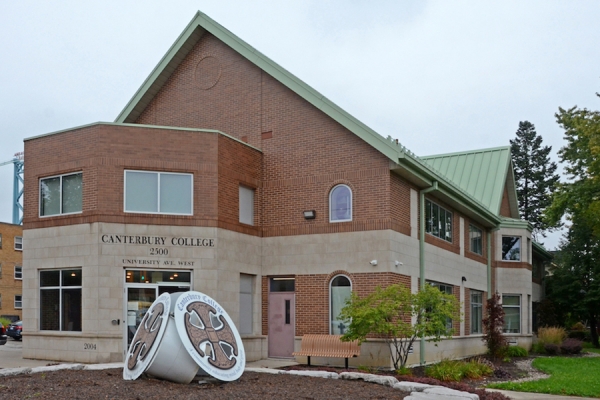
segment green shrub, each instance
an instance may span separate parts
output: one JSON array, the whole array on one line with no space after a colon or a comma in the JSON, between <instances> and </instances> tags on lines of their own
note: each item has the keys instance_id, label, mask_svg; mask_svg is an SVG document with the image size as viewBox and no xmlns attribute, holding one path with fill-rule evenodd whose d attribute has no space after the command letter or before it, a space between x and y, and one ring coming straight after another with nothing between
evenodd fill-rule
<instances>
[{"instance_id":1,"label":"green shrub","mask_svg":"<svg viewBox=\"0 0 600 400\"><path fill-rule=\"evenodd\" d=\"M506 351L506 356L511 357L526 357L528 356L528 352L526 349L519 346L509 346Z\"/></svg>"},{"instance_id":2,"label":"green shrub","mask_svg":"<svg viewBox=\"0 0 600 400\"><path fill-rule=\"evenodd\" d=\"M580 354L582 349L582 341L575 339L570 338L572 339L567 339L561 344L560 348L562 353L565 354Z\"/></svg>"},{"instance_id":3,"label":"green shrub","mask_svg":"<svg viewBox=\"0 0 600 400\"><path fill-rule=\"evenodd\" d=\"M544 344L538 341L532 345L532 350L530 350L534 353L540 354L544 354L545 353Z\"/></svg>"},{"instance_id":4,"label":"green shrub","mask_svg":"<svg viewBox=\"0 0 600 400\"><path fill-rule=\"evenodd\" d=\"M477 360L473 360L463 365L463 374L464 378L471 379L480 379L485 376L489 376L493 374L493 368L486 364L478 362Z\"/></svg>"},{"instance_id":5,"label":"green shrub","mask_svg":"<svg viewBox=\"0 0 600 400\"><path fill-rule=\"evenodd\" d=\"M0 317L0 324L6 328L7 328L10 323L11 325L11 321L9 319L2 317Z\"/></svg>"},{"instance_id":6,"label":"green shrub","mask_svg":"<svg viewBox=\"0 0 600 400\"><path fill-rule=\"evenodd\" d=\"M412 376L412 372L411 368L405 366L401 366L400 368L396 370L396 374L402 376Z\"/></svg>"},{"instance_id":7,"label":"green shrub","mask_svg":"<svg viewBox=\"0 0 600 400\"><path fill-rule=\"evenodd\" d=\"M459 361L451 360L442 360L444 361L426 367L425 372L426 376L443 381L459 381L462 379L463 375L462 369Z\"/></svg>"},{"instance_id":8,"label":"green shrub","mask_svg":"<svg viewBox=\"0 0 600 400\"><path fill-rule=\"evenodd\" d=\"M493 368L486 363L476 360L472 360L468 362L455 360L444 360L436 364L426 367L425 374L429 377L447 382L450 381L460 381L463 379L480 379L485 376L489 376L493 374Z\"/></svg>"}]
</instances>

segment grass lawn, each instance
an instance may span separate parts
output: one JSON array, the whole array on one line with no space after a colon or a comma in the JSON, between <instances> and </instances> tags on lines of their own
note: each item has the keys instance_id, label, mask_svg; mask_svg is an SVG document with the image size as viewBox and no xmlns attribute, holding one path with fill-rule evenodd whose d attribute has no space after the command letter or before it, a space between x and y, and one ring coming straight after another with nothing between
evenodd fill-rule
<instances>
[{"instance_id":1,"label":"grass lawn","mask_svg":"<svg viewBox=\"0 0 600 400\"><path fill-rule=\"evenodd\" d=\"M580 358L552 357L546 358L538 358L533 361L533 366L538 369L552 376L550 378L536 381L517 383L505 383L488 385L489 387L507 390L552 394L600 398L600 357Z\"/></svg>"}]
</instances>

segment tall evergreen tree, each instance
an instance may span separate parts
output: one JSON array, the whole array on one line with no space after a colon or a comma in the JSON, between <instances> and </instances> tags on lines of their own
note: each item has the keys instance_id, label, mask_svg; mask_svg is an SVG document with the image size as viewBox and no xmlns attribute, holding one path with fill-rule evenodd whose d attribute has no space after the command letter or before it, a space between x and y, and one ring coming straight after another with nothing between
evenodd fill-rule
<instances>
[{"instance_id":1,"label":"tall evergreen tree","mask_svg":"<svg viewBox=\"0 0 600 400\"><path fill-rule=\"evenodd\" d=\"M549 154L552 148L551 146L542 146L542 137L536 133L534 125L528 121L521 121L514 140L510 140L520 213L522 218L529 221L533 226L534 239L539 240L540 236L545 237L545 231L556 226L551 226L542 217L543 212L551 203L551 196L559 180L559 175L555 173L558 165L550 161Z\"/></svg>"}]
</instances>

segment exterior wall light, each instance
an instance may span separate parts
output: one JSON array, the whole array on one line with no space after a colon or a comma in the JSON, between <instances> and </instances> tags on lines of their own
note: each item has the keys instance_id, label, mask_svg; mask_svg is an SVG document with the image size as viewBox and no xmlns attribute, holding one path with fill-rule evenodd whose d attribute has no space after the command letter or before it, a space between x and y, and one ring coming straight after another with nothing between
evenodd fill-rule
<instances>
[{"instance_id":1,"label":"exterior wall light","mask_svg":"<svg viewBox=\"0 0 600 400\"><path fill-rule=\"evenodd\" d=\"M316 214L315 210L305 210L307 211L303 211L304 218L307 220L315 219L316 218Z\"/></svg>"},{"instance_id":2,"label":"exterior wall light","mask_svg":"<svg viewBox=\"0 0 600 400\"><path fill-rule=\"evenodd\" d=\"M465 276L462 276L462 282L466 282L467 280Z\"/></svg>"},{"instance_id":3,"label":"exterior wall light","mask_svg":"<svg viewBox=\"0 0 600 400\"><path fill-rule=\"evenodd\" d=\"M403 265L403 263L397 260L394 262L395 267L398 267Z\"/></svg>"}]
</instances>

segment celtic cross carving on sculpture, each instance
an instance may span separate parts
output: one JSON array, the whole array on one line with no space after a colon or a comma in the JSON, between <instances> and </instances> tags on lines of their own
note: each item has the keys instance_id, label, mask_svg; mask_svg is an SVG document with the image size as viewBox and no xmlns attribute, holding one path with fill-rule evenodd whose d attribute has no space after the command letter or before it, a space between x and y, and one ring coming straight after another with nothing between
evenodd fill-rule
<instances>
[{"instance_id":1,"label":"celtic cross carving on sculpture","mask_svg":"<svg viewBox=\"0 0 600 400\"><path fill-rule=\"evenodd\" d=\"M152 347L158 335L161 325L163 321L164 307L163 303L156 303L144 316L136 333L132 341L129 352L129 357L127 361L128 367L130 370L134 369L138 361L144 361L149 351Z\"/></svg>"},{"instance_id":2,"label":"celtic cross carving on sculpture","mask_svg":"<svg viewBox=\"0 0 600 400\"><path fill-rule=\"evenodd\" d=\"M222 370L227 370L232 368L237 362L238 350L237 342L232 329L226 319L221 315L217 315L217 311L208 304L201 302L193 302L186 307L188 312L185 316L185 326L188 337L194 347L201 357L209 356L208 360L211 365ZM207 355L206 346L210 346L211 353Z\"/></svg>"}]
</instances>

